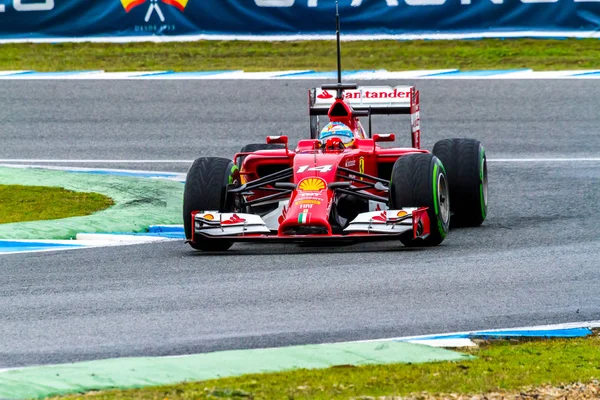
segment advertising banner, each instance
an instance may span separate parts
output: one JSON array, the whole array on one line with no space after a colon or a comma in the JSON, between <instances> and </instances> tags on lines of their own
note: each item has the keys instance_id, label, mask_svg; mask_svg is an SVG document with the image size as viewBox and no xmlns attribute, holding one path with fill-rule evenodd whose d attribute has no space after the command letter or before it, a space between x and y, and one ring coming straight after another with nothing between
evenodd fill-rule
<instances>
[{"instance_id":1,"label":"advertising banner","mask_svg":"<svg viewBox=\"0 0 600 400\"><path fill-rule=\"evenodd\" d=\"M333 35L335 28L335 2L331 0L95 0L91 1L71 0L0 0L0 39L67 38L166 35L291 35ZM592 32L600 29L600 0L339 0L343 34L361 35L440 34L487 32L501 36L505 33L518 32L545 32L559 36L567 32Z\"/></svg>"}]
</instances>

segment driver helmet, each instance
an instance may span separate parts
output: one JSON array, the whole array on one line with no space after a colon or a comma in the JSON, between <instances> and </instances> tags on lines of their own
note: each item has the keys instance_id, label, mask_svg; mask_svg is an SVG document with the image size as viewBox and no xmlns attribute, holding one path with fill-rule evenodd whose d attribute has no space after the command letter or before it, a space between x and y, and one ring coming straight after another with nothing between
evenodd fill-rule
<instances>
[{"instance_id":1,"label":"driver helmet","mask_svg":"<svg viewBox=\"0 0 600 400\"><path fill-rule=\"evenodd\" d=\"M340 139L342 143L345 147L349 147L353 145L354 141L354 135L350 128L346 125L340 122L330 122L322 129L319 136L319 140L323 146L328 140L332 138L336 138Z\"/></svg>"}]
</instances>

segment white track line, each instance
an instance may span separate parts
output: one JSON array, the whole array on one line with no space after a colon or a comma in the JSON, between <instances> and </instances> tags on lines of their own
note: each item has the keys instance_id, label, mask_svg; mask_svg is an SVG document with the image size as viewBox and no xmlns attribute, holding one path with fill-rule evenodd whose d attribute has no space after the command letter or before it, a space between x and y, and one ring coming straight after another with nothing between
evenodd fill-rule
<instances>
[{"instance_id":1,"label":"white track line","mask_svg":"<svg viewBox=\"0 0 600 400\"><path fill-rule=\"evenodd\" d=\"M591 329L600 328L600 320L593 320L593 321L565 323L533 326L529 326L510 328L491 329L487 330L483 329L471 331L453 332L437 334L433 334L413 336L397 337L377 339L371 339L355 341L353 342L370 342L393 341L412 341L416 340L423 341L435 337L443 338L445 336L467 335L471 335L485 333L503 332L508 331L512 332L523 331L536 331L555 330L577 328L587 328Z\"/></svg>"},{"instance_id":2,"label":"white track line","mask_svg":"<svg viewBox=\"0 0 600 400\"><path fill-rule=\"evenodd\" d=\"M0 159L0 163L116 163L133 164L140 163L138 164L147 163L191 163L195 160L114 160L99 160L97 159L93 160L89 160L84 159L80 160L72 159Z\"/></svg>"},{"instance_id":3,"label":"white track line","mask_svg":"<svg viewBox=\"0 0 600 400\"><path fill-rule=\"evenodd\" d=\"M184 42L204 40L216 40L273 41L299 41L322 40L335 40L335 35L329 34L303 34L275 35L271 34L263 35L209 34L196 34L198 35L154 36L85 37L28 38L24 39L1 39L0 43L63 43L67 42L74 43L89 42L112 43L153 42L157 43L172 42ZM466 33L436 33L414 34L344 34L340 40L344 41L404 40L446 40L469 39L498 38L600 38L600 32L596 31L523 31L501 32L477 31Z\"/></svg>"},{"instance_id":4,"label":"white track line","mask_svg":"<svg viewBox=\"0 0 600 400\"><path fill-rule=\"evenodd\" d=\"M28 163L73 164L77 163L96 164L162 164L180 164L178 163L187 164L191 163L195 160L116 160L112 159L108 160L94 160L84 159L80 160L68 159L0 159L0 163ZM600 157L575 157L573 158L508 158L488 159L489 162L501 162L508 163L512 162L519 163L552 162L577 162L581 161L600 162Z\"/></svg>"},{"instance_id":5,"label":"white track line","mask_svg":"<svg viewBox=\"0 0 600 400\"><path fill-rule=\"evenodd\" d=\"M525 163L538 162L570 162L587 161L596 162L600 161L600 158L596 157L591 157L587 158L582 158L523 158L519 159L515 158L495 159L489 159L486 161L493 162L517 162L517 163L521 162Z\"/></svg>"}]
</instances>

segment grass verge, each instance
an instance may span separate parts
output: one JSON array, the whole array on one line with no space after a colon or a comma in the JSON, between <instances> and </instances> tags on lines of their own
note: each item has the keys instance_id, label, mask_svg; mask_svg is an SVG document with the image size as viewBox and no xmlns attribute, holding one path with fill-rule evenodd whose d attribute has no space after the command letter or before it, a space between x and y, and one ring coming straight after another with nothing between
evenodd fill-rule
<instances>
[{"instance_id":1,"label":"grass verge","mask_svg":"<svg viewBox=\"0 0 600 400\"><path fill-rule=\"evenodd\" d=\"M0 185L0 224L41 220L49 220L88 215L107 208L113 205L113 200L101 194L76 192L56 187L9 185Z\"/></svg>"},{"instance_id":2,"label":"grass verge","mask_svg":"<svg viewBox=\"0 0 600 400\"><path fill-rule=\"evenodd\" d=\"M149 42L122 44L87 43L31 44L0 44L0 70L21 70L56 71L102 69L107 71L160 70L189 71L242 69L246 71L261 71L294 69L335 70L335 41L263 42L240 41L199 41L176 43L153 43ZM537 70L578 69L594 69L600 67L600 53L598 49L598 39L487 39L481 40L446 41L366 41L346 42L342 44L344 70L367 69L386 69L392 71L423 69L456 68L467 70L492 69L532 68Z\"/></svg>"},{"instance_id":3,"label":"grass verge","mask_svg":"<svg viewBox=\"0 0 600 400\"><path fill-rule=\"evenodd\" d=\"M578 382L591 382L600 377L600 337L596 335L586 338L483 343L477 349L463 349L478 357L473 361L419 364L415 365L399 364L365 366L361 367L343 366L319 370L300 370L288 372L252 375L200 382L133 390L90 393L80 398L88 400L138 399L204 399L227 398L281 399L371 399L376 396L403 396L414 394L425 397L424 392L433 393L476 394L500 391L512 391L527 387L554 386Z\"/></svg>"}]
</instances>

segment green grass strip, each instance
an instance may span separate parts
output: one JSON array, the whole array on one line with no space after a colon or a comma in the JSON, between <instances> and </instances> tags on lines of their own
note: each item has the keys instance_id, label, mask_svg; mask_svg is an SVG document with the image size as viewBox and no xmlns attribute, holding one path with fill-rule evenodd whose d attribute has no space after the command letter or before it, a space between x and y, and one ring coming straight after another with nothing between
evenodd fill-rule
<instances>
[{"instance_id":1,"label":"green grass strip","mask_svg":"<svg viewBox=\"0 0 600 400\"><path fill-rule=\"evenodd\" d=\"M73 239L78 232L96 233L105 232L142 232L151 224L182 224L182 202L184 185L178 182L156 179L92 174L30 168L0 168L0 184L11 185L39 186L41 182L46 187L62 188L76 192L92 192L101 194L110 198L115 202L113 206L90 215L51 220L0 224L0 239Z\"/></svg>"},{"instance_id":2,"label":"green grass strip","mask_svg":"<svg viewBox=\"0 0 600 400\"><path fill-rule=\"evenodd\" d=\"M379 342L377 343L345 343L297 346L278 348L228 351L200 354L182 357L140 358L126 358L85 362L56 366L34 367L0 373L0 398L38 398L52 395L115 388L127 388L166 384L184 381L204 380L255 373L304 369L324 368L336 365L346 366L354 365L401 363L422 363L435 361L464 360L472 357L457 352L421 345L396 342ZM110 397L119 396L117 392Z\"/></svg>"},{"instance_id":3,"label":"green grass strip","mask_svg":"<svg viewBox=\"0 0 600 400\"><path fill-rule=\"evenodd\" d=\"M107 208L114 204L109 197L96 193L76 192L64 189L40 186L0 185L0 224L29 221L58 219L71 217L88 215Z\"/></svg>"},{"instance_id":4,"label":"green grass strip","mask_svg":"<svg viewBox=\"0 0 600 400\"><path fill-rule=\"evenodd\" d=\"M321 71L332 71L336 69L335 41L260 42L246 41L199 41L175 43L153 43L147 42L123 44L91 43L37 44L0 44L0 70L20 70L57 71L74 70L139 71L160 70L189 71L242 69L246 71L263 71L305 69ZM369 69L386 69L390 71L456 68L464 70L532 68L536 70L579 69L598 69L600 64L600 53L598 49L598 39L487 39L483 40L396 41L392 40L342 42L343 66L345 70Z\"/></svg>"},{"instance_id":5,"label":"green grass strip","mask_svg":"<svg viewBox=\"0 0 600 400\"><path fill-rule=\"evenodd\" d=\"M125 391L109 391L77 397L88 400L141 399L204 399L227 398L279 399L373 399L382 396L405 396L409 394L434 393L453 393L478 394L546 385L558 386L576 382L589 382L600 378L600 336L586 338L543 340L524 342L500 342L470 350L477 358L458 362L439 362L414 365L400 364L349 366L312 370L305 369L288 372L258 375L247 375L239 377Z\"/></svg>"}]
</instances>

